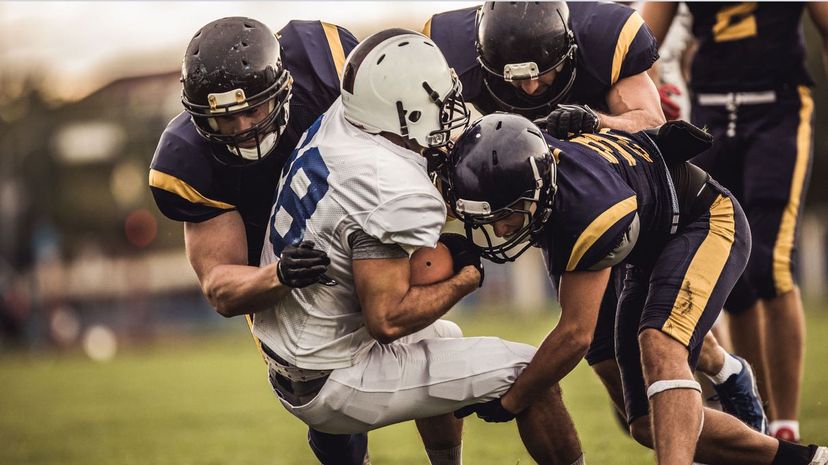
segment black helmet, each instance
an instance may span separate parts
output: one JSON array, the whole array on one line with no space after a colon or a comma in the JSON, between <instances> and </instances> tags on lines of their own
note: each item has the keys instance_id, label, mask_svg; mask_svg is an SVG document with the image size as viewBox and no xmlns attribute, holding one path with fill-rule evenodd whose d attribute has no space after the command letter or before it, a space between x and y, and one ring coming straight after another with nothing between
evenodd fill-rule
<instances>
[{"instance_id":1,"label":"black helmet","mask_svg":"<svg viewBox=\"0 0 828 465\"><path fill-rule=\"evenodd\" d=\"M181 80L183 84L182 104L190 114L199 133L211 142L226 144L234 156L232 162L261 159L273 149L287 122L288 114L286 105L291 96L292 80L290 74L282 65L279 43L271 30L261 22L246 17L227 17L212 22L199 29L190 42L183 59ZM219 132L216 117L235 116L252 110L262 105L268 105L267 117L250 128L233 134L223 134ZM239 144L252 139L256 141L256 149L242 149Z\"/></svg>"},{"instance_id":2,"label":"black helmet","mask_svg":"<svg viewBox=\"0 0 828 465\"><path fill-rule=\"evenodd\" d=\"M484 80L485 87L503 111L517 112L528 117L534 117L541 113L545 115L568 94L575 80L577 47L573 32L568 28L569 9L565 2L486 2L481 8L478 20L476 45L480 64L487 73ZM558 74L552 86L540 95L530 96L508 84L514 80L533 79L552 70L556 70Z\"/></svg>"},{"instance_id":3,"label":"black helmet","mask_svg":"<svg viewBox=\"0 0 828 465\"><path fill-rule=\"evenodd\" d=\"M504 113L494 113L477 120L458 139L449 155L446 169L448 185L446 191L449 204L457 218L464 222L467 237L481 247L483 257L497 263L512 261L537 242L541 231L550 214L557 187L555 161L541 132L531 121L521 116ZM503 240L495 236L493 226L496 221L506 218L515 213L525 214L522 228ZM507 253L522 245L516 253Z\"/></svg>"}]
</instances>

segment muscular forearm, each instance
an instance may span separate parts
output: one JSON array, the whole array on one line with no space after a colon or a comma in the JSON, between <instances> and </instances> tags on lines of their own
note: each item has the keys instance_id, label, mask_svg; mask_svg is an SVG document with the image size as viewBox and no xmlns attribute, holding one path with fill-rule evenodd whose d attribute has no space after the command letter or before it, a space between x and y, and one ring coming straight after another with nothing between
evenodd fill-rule
<instances>
[{"instance_id":1,"label":"muscular forearm","mask_svg":"<svg viewBox=\"0 0 828 465\"><path fill-rule=\"evenodd\" d=\"M383 343L387 343L420 330L435 322L456 304L463 297L476 289L479 282L479 275L476 270L470 267L466 267L453 277L445 281L436 284L425 286L411 286L399 304L383 313L382 320L371 326L380 330L371 331L376 339Z\"/></svg>"},{"instance_id":2,"label":"muscular forearm","mask_svg":"<svg viewBox=\"0 0 828 465\"><path fill-rule=\"evenodd\" d=\"M628 132L635 132L650 128L658 127L666 122L663 114L660 109L658 111L641 109L635 109L615 116L611 115L599 114L600 128L606 128L620 130Z\"/></svg>"},{"instance_id":3,"label":"muscular forearm","mask_svg":"<svg viewBox=\"0 0 828 465\"><path fill-rule=\"evenodd\" d=\"M239 265L221 265L214 267L204 279L202 285L202 290L210 302L222 316L229 317L254 313L273 305L289 291L288 287L281 285L276 275L275 263L262 268Z\"/></svg>"},{"instance_id":4,"label":"muscular forearm","mask_svg":"<svg viewBox=\"0 0 828 465\"><path fill-rule=\"evenodd\" d=\"M530 405L542 393L557 383L573 370L585 355L589 346L590 336L585 336L567 328L563 328L559 326L550 332L541 345L529 365L521 374L503 399L503 406L513 412L521 411Z\"/></svg>"}]
</instances>

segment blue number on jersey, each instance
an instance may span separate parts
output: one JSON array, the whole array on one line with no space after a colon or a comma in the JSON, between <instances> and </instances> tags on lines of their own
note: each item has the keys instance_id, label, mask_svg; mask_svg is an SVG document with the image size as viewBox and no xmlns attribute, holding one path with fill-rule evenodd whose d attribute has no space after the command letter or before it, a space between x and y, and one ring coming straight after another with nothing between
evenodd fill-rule
<instances>
[{"instance_id":1,"label":"blue number on jersey","mask_svg":"<svg viewBox=\"0 0 828 465\"><path fill-rule=\"evenodd\" d=\"M309 143L319 128L322 118L321 116L308 130L303 144L294 151L286 163L284 169L289 171L284 177L281 189L277 194L275 209L270 221L270 230L269 239L277 256L280 256L285 246L291 244L297 244L302 241L306 228L306 223L316 210L317 205L327 192L329 188L328 179L330 173L317 147L311 147L299 155L300 151Z\"/></svg>"}]
</instances>

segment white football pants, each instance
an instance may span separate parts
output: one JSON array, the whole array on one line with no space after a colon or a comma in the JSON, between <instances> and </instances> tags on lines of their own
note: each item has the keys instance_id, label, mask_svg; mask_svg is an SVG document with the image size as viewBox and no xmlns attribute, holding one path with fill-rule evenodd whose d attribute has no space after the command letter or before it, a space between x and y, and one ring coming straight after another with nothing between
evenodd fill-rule
<instances>
[{"instance_id":1,"label":"white football pants","mask_svg":"<svg viewBox=\"0 0 828 465\"><path fill-rule=\"evenodd\" d=\"M511 342L493 337L477 337L463 338L461 330L454 322L439 320L429 327L388 344L375 344L355 366L333 370L325 384L315 398L303 405L293 406L279 398L285 408L312 428L331 434L347 434L365 432L391 424L449 413L467 405L493 400L503 395L530 361L536 349L529 345Z\"/></svg>"}]
</instances>

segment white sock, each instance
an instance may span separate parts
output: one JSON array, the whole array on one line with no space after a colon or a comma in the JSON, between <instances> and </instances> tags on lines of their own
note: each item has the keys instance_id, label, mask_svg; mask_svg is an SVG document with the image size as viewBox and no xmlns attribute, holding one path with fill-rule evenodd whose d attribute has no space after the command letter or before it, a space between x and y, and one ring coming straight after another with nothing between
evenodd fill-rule
<instances>
[{"instance_id":1,"label":"white sock","mask_svg":"<svg viewBox=\"0 0 828 465\"><path fill-rule=\"evenodd\" d=\"M425 449L431 465L462 465L462 442L461 444L452 448L439 450Z\"/></svg>"},{"instance_id":2,"label":"white sock","mask_svg":"<svg viewBox=\"0 0 828 465\"><path fill-rule=\"evenodd\" d=\"M712 376L706 375L715 385L723 384L730 376L742 372L743 366L740 361L729 353L725 352L724 357L724 361L722 369L716 374Z\"/></svg>"},{"instance_id":3,"label":"white sock","mask_svg":"<svg viewBox=\"0 0 828 465\"><path fill-rule=\"evenodd\" d=\"M786 428L792 430L797 441L800 437L799 426L799 422L795 420L776 420L770 422L769 427L769 432L772 436L776 435L777 431L781 429Z\"/></svg>"}]
</instances>

